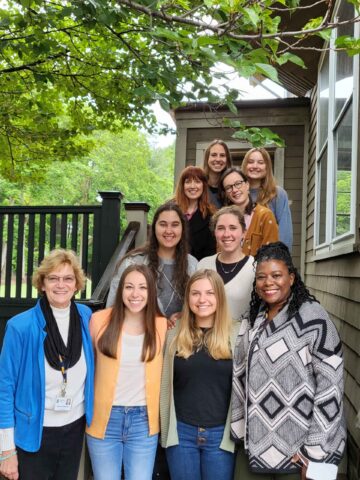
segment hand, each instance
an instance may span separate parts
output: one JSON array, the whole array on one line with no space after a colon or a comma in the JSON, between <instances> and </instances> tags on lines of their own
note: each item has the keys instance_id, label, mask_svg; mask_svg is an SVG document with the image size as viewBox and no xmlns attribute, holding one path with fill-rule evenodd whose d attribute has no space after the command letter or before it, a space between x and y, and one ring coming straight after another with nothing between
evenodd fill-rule
<instances>
[{"instance_id":1,"label":"hand","mask_svg":"<svg viewBox=\"0 0 360 480\"><path fill-rule=\"evenodd\" d=\"M176 325L177 320L180 318L181 314L181 312L174 312L167 320L167 329L169 330L173 329Z\"/></svg>"},{"instance_id":2,"label":"hand","mask_svg":"<svg viewBox=\"0 0 360 480\"><path fill-rule=\"evenodd\" d=\"M305 457L298 455L300 454L295 454L292 458L292 462L302 466L301 467L301 480L306 480L306 474L308 465L308 461Z\"/></svg>"},{"instance_id":3,"label":"hand","mask_svg":"<svg viewBox=\"0 0 360 480\"><path fill-rule=\"evenodd\" d=\"M10 480L18 480L19 478L18 467L18 459L16 454L1 462L0 463L0 474ZM7 451L3 451L1 455L4 456L11 453L14 450L11 450Z\"/></svg>"}]
</instances>

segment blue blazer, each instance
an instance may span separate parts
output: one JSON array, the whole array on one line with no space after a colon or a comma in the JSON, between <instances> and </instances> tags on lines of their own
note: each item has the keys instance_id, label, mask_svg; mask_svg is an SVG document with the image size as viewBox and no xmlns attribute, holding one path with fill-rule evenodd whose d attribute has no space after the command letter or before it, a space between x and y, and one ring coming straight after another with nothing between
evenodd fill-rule
<instances>
[{"instance_id":1,"label":"blue blazer","mask_svg":"<svg viewBox=\"0 0 360 480\"><path fill-rule=\"evenodd\" d=\"M15 444L24 450L30 452L38 451L41 443L45 403L45 365L44 342L46 335L44 330L46 323L39 302L34 307L14 317L7 322L3 346L0 358L0 428L14 428ZM88 326L91 314L91 310L86 305L76 304L81 318L83 347L87 368L87 372L85 384L85 412L87 424L91 423L93 412L94 359L92 344Z\"/></svg>"}]
</instances>

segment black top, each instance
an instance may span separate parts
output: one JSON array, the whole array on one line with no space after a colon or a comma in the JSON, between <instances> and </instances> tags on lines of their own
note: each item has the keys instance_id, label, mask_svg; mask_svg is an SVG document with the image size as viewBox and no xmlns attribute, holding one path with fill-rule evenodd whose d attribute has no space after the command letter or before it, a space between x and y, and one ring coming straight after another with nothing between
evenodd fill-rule
<instances>
[{"instance_id":1,"label":"black top","mask_svg":"<svg viewBox=\"0 0 360 480\"><path fill-rule=\"evenodd\" d=\"M232 360L215 360L203 349L191 355L187 360L181 357L175 356L174 363L174 396L176 415L178 420L191 425L204 427L208 428L225 424L230 403L232 379Z\"/></svg>"},{"instance_id":2,"label":"black top","mask_svg":"<svg viewBox=\"0 0 360 480\"><path fill-rule=\"evenodd\" d=\"M245 256L241 261L233 263L224 263L219 261L218 256L216 259L216 268L217 272L221 277L223 280L224 284L228 283L229 281L237 275L249 259L249 257Z\"/></svg>"},{"instance_id":3,"label":"black top","mask_svg":"<svg viewBox=\"0 0 360 480\"><path fill-rule=\"evenodd\" d=\"M190 252L198 261L207 256L210 256L216 253L216 241L213 234L209 228L209 224L211 216L207 215L204 219L199 209L197 209L192 216L188 221L189 231Z\"/></svg>"},{"instance_id":4,"label":"black top","mask_svg":"<svg viewBox=\"0 0 360 480\"><path fill-rule=\"evenodd\" d=\"M209 185L208 186L208 190L209 202L212 204L217 208L215 209L220 209L223 205L222 199L221 199L218 187L213 187Z\"/></svg>"}]
</instances>

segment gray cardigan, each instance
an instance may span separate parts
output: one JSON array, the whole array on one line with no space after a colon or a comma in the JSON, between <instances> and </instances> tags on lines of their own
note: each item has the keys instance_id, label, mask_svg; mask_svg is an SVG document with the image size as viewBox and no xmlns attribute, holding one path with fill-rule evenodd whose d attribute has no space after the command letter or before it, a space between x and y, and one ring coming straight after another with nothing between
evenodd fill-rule
<instances>
[{"instance_id":1,"label":"gray cardigan","mask_svg":"<svg viewBox=\"0 0 360 480\"><path fill-rule=\"evenodd\" d=\"M171 447L179 443L177 428L177 424L173 388L174 354L170 354L169 349L172 341L177 334L179 322L174 329L168 331L166 337L164 358L161 383L160 400L160 408L161 444L163 448ZM223 436L220 448L233 453L234 451L234 443L230 438L231 400L230 403ZM235 343L240 324L239 322L234 322L232 328L230 341L232 351L234 351Z\"/></svg>"},{"instance_id":2,"label":"gray cardigan","mask_svg":"<svg viewBox=\"0 0 360 480\"><path fill-rule=\"evenodd\" d=\"M144 254L129 255L125 260L121 262L118 268L114 273L114 275L111 281L110 289L107 300L106 305L107 308L113 306L115 299L120 279L123 273L128 266L136 264L139 265L143 264L148 266L148 256ZM190 277L195 271L198 261L192 256L188 253L188 267L187 272ZM158 294L158 304L161 312L164 312L164 308ZM161 268L161 266L158 267Z\"/></svg>"}]
</instances>

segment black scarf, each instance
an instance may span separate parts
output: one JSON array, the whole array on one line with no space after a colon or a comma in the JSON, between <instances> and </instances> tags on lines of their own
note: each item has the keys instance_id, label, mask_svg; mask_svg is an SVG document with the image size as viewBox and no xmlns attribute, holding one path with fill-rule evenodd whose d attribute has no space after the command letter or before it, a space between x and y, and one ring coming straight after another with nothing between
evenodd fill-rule
<instances>
[{"instance_id":1,"label":"black scarf","mask_svg":"<svg viewBox=\"0 0 360 480\"><path fill-rule=\"evenodd\" d=\"M70 309L70 319L67 343L66 346L59 331L57 323L46 295L44 295L40 300L40 304L46 323L45 332L46 330L47 335L44 342L44 347L46 359L50 366L56 370L60 370L59 354L63 358L66 369L70 368L76 364L80 358L82 347L82 337L80 316L76 306L74 300L71 300Z\"/></svg>"}]
</instances>

